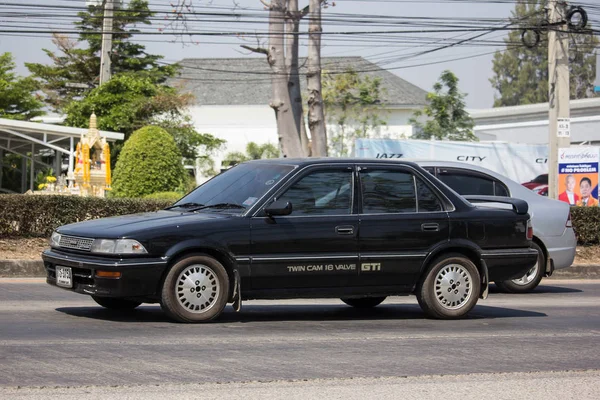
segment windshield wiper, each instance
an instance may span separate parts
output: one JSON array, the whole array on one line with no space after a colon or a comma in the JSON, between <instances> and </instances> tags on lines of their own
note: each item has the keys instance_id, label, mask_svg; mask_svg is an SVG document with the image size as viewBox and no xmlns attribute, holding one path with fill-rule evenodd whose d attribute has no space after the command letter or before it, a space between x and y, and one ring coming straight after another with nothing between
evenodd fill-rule
<instances>
[{"instance_id":1,"label":"windshield wiper","mask_svg":"<svg viewBox=\"0 0 600 400\"><path fill-rule=\"evenodd\" d=\"M176 208L192 208L203 207L204 205L199 203L189 202L190 203L175 204L177 205L170 206L165 208L165 210L168 210Z\"/></svg>"},{"instance_id":2,"label":"windshield wiper","mask_svg":"<svg viewBox=\"0 0 600 400\"><path fill-rule=\"evenodd\" d=\"M190 209L191 212L212 208L223 208L221 209L232 208L245 209L247 208L243 206L238 204L230 203L218 203L216 204L208 205L196 207L197 208Z\"/></svg>"}]
</instances>

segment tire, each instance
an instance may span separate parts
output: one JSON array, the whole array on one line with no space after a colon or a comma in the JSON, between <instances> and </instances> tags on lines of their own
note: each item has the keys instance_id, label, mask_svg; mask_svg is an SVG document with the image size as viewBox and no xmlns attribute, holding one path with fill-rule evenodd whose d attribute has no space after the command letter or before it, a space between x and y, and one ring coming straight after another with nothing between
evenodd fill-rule
<instances>
[{"instance_id":1,"label":"tire","mask_svg":"<svg viewBox=\"0 0 600 400\"><path fill-rule=\"evenodd\" d=\"M386 298L386 296L381 297L373 297L351 298L341 298L341 301L352 307L357 308L372 308L377 306L383 302Z\"/></svg>"},{"instance_id":2,"label":"tire","mask_svg":"<svg viewBox=\"0 0 600 400\"><path fill-rule=\"evenodd\" d=\"M91 296L96 303L105 308L113 310L133 310L143 303L135 301L119 298L101 297L95 296Z\"/></svg>"},{"instance_id":3,"label":"tire","mask_svg":"<svg viewBox=\"0 0 600 400\"><path fill-rule=\"evenodd\" d=\"M469 313L477 303L481 288L481 280L479 271L471 260L460 254L446 254L434 260L427 269L424 278L418 286L416 293L419 304L423 311L430 317L438 319L458 319Z\"/></svg>"},{"instance_id":4,"label":"tire","mask_svg":"<svg viewBox=\"0 0 600 400\"><path fill-rule=\"evenodd\" d=\"M175 263L169 271L163 283L161 294L161 307L168 316L176 321L197 323L210 321L218 317L222 312L227 303L229 296L229 277L223 265L215 259L209 256L196 254L188 256Z\"/></svg>"},{"instance_id":5,"label":"tire","mask_svg":"<svg viewBox=\"0 0 600 400\"><path fill-rule=\"evenodd\" d=\"M502 291L508 293L528 293L534 290L540 283L545 272L546 258L543 250L537 243L532 242L531 247L538 252L538 260L535 266L526 273L523 277L516 279L498 282L495 282L496 286Z\"/></svg>"}]
</instances>

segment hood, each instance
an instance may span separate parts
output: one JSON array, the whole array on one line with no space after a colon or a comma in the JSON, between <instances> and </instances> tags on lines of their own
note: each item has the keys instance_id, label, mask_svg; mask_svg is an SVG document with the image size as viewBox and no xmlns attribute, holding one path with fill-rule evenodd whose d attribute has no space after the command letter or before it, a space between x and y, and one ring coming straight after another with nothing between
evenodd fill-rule
<instances>
[{"instance_id":1,"label":"hood","mask_svg":"<svg viewBox=\"0 0 600 400\"><path fill-rule=\"evenodd\" d=\"M154 231L159 230L163 231L168 228L176 228L183 225L193 224L231 218L229 214L183 212L179 211L161 210L161 211L120 216L104 218L65 225L57 229L59 233L67 235L98 238L110 238L114 239L118 238L127 237L139 231Z\"/></svg>"}]
</instances>

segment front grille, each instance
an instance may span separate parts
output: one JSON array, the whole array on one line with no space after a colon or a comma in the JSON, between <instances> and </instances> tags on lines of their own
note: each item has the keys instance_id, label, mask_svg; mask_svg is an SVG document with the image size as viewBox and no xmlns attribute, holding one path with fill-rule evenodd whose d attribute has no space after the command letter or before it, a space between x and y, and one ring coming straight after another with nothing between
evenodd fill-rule
<instances>
[{"instance_id":1,"label":"front grille","mask_svg":"<svg viewBox=\"0 0 600 400\"><path fill-rule=\"evenodd\" d=\"M78 250L85 251L90 251L93 243L95 239L87 238L82 238L62 235L59 241L59 246L61 247Z\"/></svg>"}]
</instances>

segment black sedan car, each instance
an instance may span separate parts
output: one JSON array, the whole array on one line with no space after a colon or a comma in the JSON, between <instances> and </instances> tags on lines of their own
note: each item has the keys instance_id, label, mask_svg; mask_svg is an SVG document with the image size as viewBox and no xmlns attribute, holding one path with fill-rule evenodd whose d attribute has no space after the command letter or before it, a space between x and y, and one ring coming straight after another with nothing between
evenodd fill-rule
<instances>
[{"instance_id":1,"label":"black sedan car","mask_svg":"<svg viewBox=\"0 0 600 400\"><path fill-rule=\"evenodd\" d=\"M51 248L43 253L48 283L76 292L90 295L98 304L111 309L132 309L143 303L160 303L164 311L175 320L189 322L209 321L220 315L229 301L239 311L243 299L266 299L336 297L353 307L375 307L388 296L415 294L423 310L431 317L448 319L462 317L472 309L480 297L486 298L488 282L520 277L536 263L538 253L530 248L532 231L525 201L503 198L513 209L477 208L416 164L401 161L352 159L278 159L247 162L234 167L208 181L167 209L156 212L108 218L62 226L52 235Z\"/></svg>"}]
</instances>

